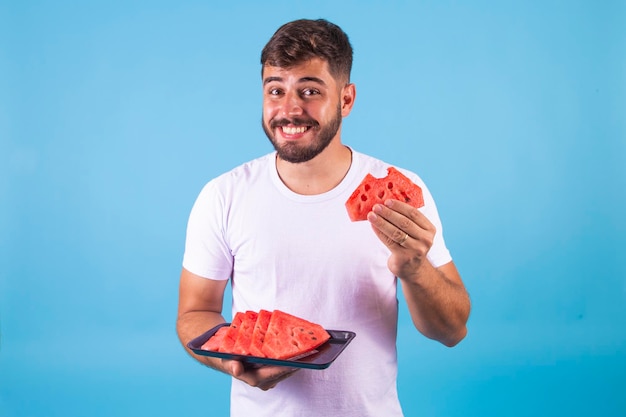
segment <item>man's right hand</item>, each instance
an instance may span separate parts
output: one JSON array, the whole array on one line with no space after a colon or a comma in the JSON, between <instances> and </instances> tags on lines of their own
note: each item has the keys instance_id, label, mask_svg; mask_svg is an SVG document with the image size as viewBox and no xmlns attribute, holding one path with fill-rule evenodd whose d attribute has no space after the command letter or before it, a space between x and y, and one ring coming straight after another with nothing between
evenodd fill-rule
<instances>
[{"instance_id":1,"label":"man's right hand","mask_svg":"<svg viewBox=\"0 0 626 417\"><path fill-rule=\"evenodd\" d=\"M223 368L233 377L242 381L253 387L255 387L265 391L275 387L280 382L286 379L300 369L281 366L275 366L267 365L259 367L245 367L241 361L222 359Z\"/></svg>"}]
</instances>

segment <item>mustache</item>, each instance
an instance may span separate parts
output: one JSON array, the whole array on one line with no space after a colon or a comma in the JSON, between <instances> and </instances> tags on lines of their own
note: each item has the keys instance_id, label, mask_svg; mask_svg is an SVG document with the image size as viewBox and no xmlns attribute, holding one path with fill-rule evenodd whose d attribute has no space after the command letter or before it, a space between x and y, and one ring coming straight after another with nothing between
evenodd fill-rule
<instances>
[{"instance_id":1,"label":"mustache","mask_svg":"<svg viewBox=\"0 0 626 417\"><path fill-rule=\"evenodd\" d=\"M315 127L319 125L319 123L312 119L297 118L289 119L283 118L281 119L273 119L270 123L270 127L273 128L281 127L290 125L297 126L311 126Z\"/></svg>"}]
</instances>

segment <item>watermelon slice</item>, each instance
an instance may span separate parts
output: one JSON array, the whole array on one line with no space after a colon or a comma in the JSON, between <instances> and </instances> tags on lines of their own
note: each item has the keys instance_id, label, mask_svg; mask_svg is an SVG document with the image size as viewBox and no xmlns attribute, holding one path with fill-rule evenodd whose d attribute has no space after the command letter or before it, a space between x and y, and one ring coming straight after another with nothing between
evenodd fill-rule
<instances>
[{"instance_id":1,"label":"watermelon slice","mask_svg":"<svg viewBox=\"0 0 626 417\"><path fill-rule=\"evenodd\" d=\"M223 326L206 342L202 345L201 349L205 350L218 351L223 339L228 332L230 327L228 326Z\"/></svg>"},{"instance_id":2,"label":"watermelon slice","mask_svg":"<svg viewBox=\"0 0 626 417\"><path fill-rule=\"evenodd\" d=\"M219 347L219 352L232 353L233 348L237 339L239 327L243 321L245 313L241 312L237 312L234 317L226 333L223 338L221 343Z\"/></svg>"},{"instance_id":3,"label":"watermelon slice","mask_svg":"<svg viewBox=\"0 0 626 417\"><path fill-rule=\"evenodd\" d=\"M422 189L394 167L389 167L387 176L380 178L376 178L368 173L346 202L346 207L351 221L359 221L367 219L367 215L372 209L375 204L382 203L388 199L395 199L407 203L416 208L422 207L424 205Z\"/></svg>"},{"instance_id":4,"label":"watermelon slice","mask_svg":"<svg viewBox=\"0 0 626 417\"><path fill-rule=\"evenodd\" d=\"M258 313L251 311L246 311L244 315L238 331L236 340L231 353L245 355L249 354L249 348L252 340L253 332L257 319Z\"/></svg>"},{"instance_id":5,"label":"watermelon slice","mask_svg":"<svg viewBox=\"0 0 626 417\"><path fill-rule=\"evenodd\" d=\"M311 351L326 342L331 337L324 328L319 325L278 310L274 310L270 319L261 350L267 358L282 359L287 359L297 357L303 354Z\"/></svg>"},{"instance_id":6,"label":"watermelon slice","mask_svg":"<svg viewBox=\"0 0 626 417\"><path fill-rule=\"evenodd\" d=\"M249 354L255 356L261 357L265 357L265 355L262 351L262 347L265 337L265 336L272 314L270 311L264 310L263 309L259 311L257 319L253 331L251 343L249 349Z\"/></svg>"}]
</instances>

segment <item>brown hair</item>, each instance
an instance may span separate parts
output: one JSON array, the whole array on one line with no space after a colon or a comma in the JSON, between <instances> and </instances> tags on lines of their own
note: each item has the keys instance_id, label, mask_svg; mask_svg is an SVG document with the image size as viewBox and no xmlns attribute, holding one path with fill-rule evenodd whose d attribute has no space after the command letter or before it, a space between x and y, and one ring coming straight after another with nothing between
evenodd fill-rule
<instances>
[{"instance_id":1,"label":"brown hair","mask_svg":"<svg viewBox=\"0 0 626 417\"><path fill-rule=\"evenodd\" d=\"M330 73L334 77L349 82L352 64L353 54L352 47L347 36L340 27L324 19L312 20L302 19L286 23L277 30L263 49L261 55L261 61L262 67L273 66L284 68L289 68L316 57L323 59L328 63Z\"/></svg>"}]
</instances>

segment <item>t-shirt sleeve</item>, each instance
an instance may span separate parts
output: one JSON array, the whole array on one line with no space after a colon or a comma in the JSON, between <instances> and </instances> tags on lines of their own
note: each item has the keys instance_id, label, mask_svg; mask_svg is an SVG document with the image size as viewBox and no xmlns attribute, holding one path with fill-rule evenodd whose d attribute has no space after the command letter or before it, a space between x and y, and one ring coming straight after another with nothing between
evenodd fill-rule
<instances>
[{"instance_id":1,"label":"t-shirt sleeve","mask_svg":"<svg viewBox=\"0 0 626 417\"><path fill-rule=\"evenodd\" d=\"M184 256L182 264L185 269L197 275L210 279L223 280L229 279L232 273L233 259L225 238L225 217L226 209L224 204L225 200L219 191L214 179L204 187L197 198L191 210L187 225Z\"/></svg>"}]
</instances>

